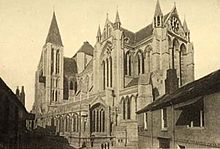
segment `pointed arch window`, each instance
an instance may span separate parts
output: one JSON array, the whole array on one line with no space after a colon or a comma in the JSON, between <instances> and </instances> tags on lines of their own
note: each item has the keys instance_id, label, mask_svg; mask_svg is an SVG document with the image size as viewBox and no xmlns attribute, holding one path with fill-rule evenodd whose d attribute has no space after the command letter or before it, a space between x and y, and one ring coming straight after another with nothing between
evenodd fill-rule
<instances>
[{"instance_id":1,"label":"pointed arch window","mask_svg":"<svg viewBox=\"0 0 220 149\"><path fill-rule=\"evenodd\" d=\"M105 132L105 110L102 105L98 103L99 104L97 104L92 107L91 107L90 111L91 115L90 120L91 118L91 132Z\"/></svg>"},{"instance_id":2,"label":"pointed arch window","mask_svg":"<svg viewBox=\"0 0 220 149\"><path fill-rule=\"evenodd\" d=\"M106 65L105 67L105 61L103 61L103 90L105 90L105 83L106 85L105 80L106 80L105 75L105 69Z\"/></svg>"},{"instance_id":3,"label":"pointed arch window","mask_svg":"<svg viewBox=\"0 0 220 149\"><path fill-rule=\"evenodd\" d=\"M56 74L60 73L59 72L59 68L60 58L59 50L57 50L56 55Z\"/></svg>"},{"instance_id":4,"label":"pointed arch window","mask_svg":"<svg viewBox=\"0 0 220 149\"><path fill-rule=\"evenodd\" d=\"M52 47L51 52L51 74L53 74L54 70L54 49Z\"/></svg>"},{"instance_id":5,"label":"pointed arch window","mask_svg":"<svg viewBox=\"0 0 220 149\"><path fill-rule=\"evenodd\" d=\"M58 94L56 90L55 92L55 100L56 102L58 98Z\"/></svg>"},{"instance_id":6,"label":"pointed arch window","mask_svg":"<svg viewBox=\"0 0 220 149\"><path fill-rule=\"evenodd\" d=\"M75 94L77 91L77 81L75 81L74 88L75 90Z\"/></svg>"},{"instance_id":7,"label":"pointed arch window","mask_svg":"<svg viewBox=\"0 0 220 149\"><path fill-rule=\"evenodd\" d=\"M182 84L186 83L186 77L185 79L186 75L185 77L186 71L185 64L186 62L186 58L185 60L186 56L186 47L183 43L180 47L179 60L180 75L180 85L184 85Z\"/></svg>"},{"instance_id":8,"label":"pointed arch window","mask_svg":"<svg viewBox=\"0 0 220 149\"><path fill-rule=\"evenodd\" d=\"M122 99L122 104L123 108L122 106L123 114L123 119L126 119L126 104L124 99Z\"/></svg>"},{"instance_id":9,"label":"pointed arch window","mask_svg":"<svg viewBox=\"0 0 220 149\"><path fill-rule=\"evenodd\" d=\"M127 119L131 119L131 99L128 98L127 101Z\"/></svg>"},{"instance_id":10,"label":"pointed arch window","mask_svg":"<svg viewBox=\"0 0 220 149\"><path fill-rule=\"evenodd\" d=\"M124 70L126 76L127 75L131 76L131 56L129 52L129 50L125 55L124 64L125 62L124 68L125 66Z\"/></svg>"},{"instance_id":11,"label":"pointed arch window","mask_svg":"<svg viewBox=\"0 0 220 149\"><path fill-rule=\"evenodd\" d=\"M137 69L138 75L140 74L143 74L144 72L144 57L142 52L138 52L137 55L137 59L138 71Z\"/></svg>"},{"instance_id":12,"label":"pointed arch window","mask_svg":"<svg viewBox=\"0 0 220 149\"><path fill-rule=\"evenodd\" d=\"M106 59L107 71L107 87L109 87L109 63L108 59Z\"/></svg>"},{"instance_id":13,"label":"pointed arch window","mask_svg":"<svg viewBox=\"0 0 220 149\"><path fill-rule=\"evenodd\" d=\"M112 87L112 57L110 57L109 60L109 64L110 66L109 65L110 69L110 87Z\"/></svg>"},{"instance_id":14,"label":"pointed arch window","mask_svg":"<svg viewBox=\"0 0 220 149\"><path fill-rule=\"evenodd\" d=\"M73 90L74 86L73 88L73 81L70 81L70 90Z\"/></svg>"}]
</instances>

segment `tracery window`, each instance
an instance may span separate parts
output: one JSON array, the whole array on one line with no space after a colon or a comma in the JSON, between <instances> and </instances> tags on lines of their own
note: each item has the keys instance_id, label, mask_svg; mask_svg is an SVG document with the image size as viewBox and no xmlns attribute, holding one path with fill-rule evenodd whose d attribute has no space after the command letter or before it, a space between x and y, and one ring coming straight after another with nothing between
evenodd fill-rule
<instances>
[{"instance_id":1,"label":"tracery window","mask_svg":"<svg viewBox=\"0 0 220 149\"><path fill-rule=\"evenodd\" d=\"M91 115L90 119L91 117L91 132L105 132L105 108L99 103L98 103L92 107L91 107L90 111Z\"/></svg>"},{"instance_id":2,"label":"tracery window","mask_svg":"<svg viewBox=\"0 0 220 149\"><path fill-rule=\"evenodd\" d=\"M125 64L124 67L125 65L124 72L125 70L125 75L127 75L131 76L131 56L128 51L125 55L124 64Z\"/></svg>"},{"instance_id":3,"label":"tracery window","mask_svg":"<svg viewBox=\"0 0 220 149\"><path fill-rule=\"evenodd\" d=\"M57 49L56 56L56 74L60 73L59 72L59 69L60 57L59 51Z\"/></svg>"},{"instance_id":4,"label":"tracery window","mask_svg":"<svg viewBox=\"0 0 220 149\"><path fill-rule=\"evenodd\" d=\"M137 71L138 75L141 74L145 73L144 72L144 58L143 53L139 51L137 54L137 68L138 70Z\"/></svg>"}]
</instances>

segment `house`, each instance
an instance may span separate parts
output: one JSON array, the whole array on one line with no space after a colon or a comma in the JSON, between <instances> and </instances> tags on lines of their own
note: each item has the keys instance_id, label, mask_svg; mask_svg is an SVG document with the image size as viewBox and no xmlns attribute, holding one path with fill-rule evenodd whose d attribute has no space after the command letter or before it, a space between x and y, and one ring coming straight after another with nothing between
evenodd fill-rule
<instances>
[{"instance_id":1,"label":"house","mask_svg":"<svg viewBox=\"0 0 220 149\"><path fill-rule=\"evenodd\" d=\"M189 148L220 148L220 107L220 69L200 79L196 80L181 87L177 89L173 83L166 83L171 85L166 88L173 89L171 93L168 89L166 94L158 98L152 103L147 105L142 109L138 111L138 125L139 129L138 133L139 139L139 149L154 148L176 148L180 149ZM171 80L175 80L174 76Z\"/></svg>"}]
</instances>

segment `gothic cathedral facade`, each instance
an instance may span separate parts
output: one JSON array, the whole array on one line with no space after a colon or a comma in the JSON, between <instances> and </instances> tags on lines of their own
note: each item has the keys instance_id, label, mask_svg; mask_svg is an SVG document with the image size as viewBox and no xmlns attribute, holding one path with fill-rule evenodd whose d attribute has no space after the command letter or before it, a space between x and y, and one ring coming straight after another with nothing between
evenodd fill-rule
<instances>
[{"instance_id":1,"label":"gothic cathedral facade","mask_svg":"<svg viewBox=\"0 0 220 149\"><path fill-rule=\"evenodd\" d=\"M35 100L33 108L33 112L37 115L36 124L42 126L56 126L56 133L65 136L73 146L78 147L85 143L87 147L102 148L111 146L111 148L137 148L138 136L138 131L136 111L141 109L148 104L165 94L165 81L168 69L175 69L178 77L179 87L194 80L194 52L193 45L190 40L190 32L184 19L183 24L179 17L176 6L169 12L164 15L161 10L159 2L157 1L154 15L150 24L136 32L132 32L122 27L118 11L114 22L110 21L107 16L103 31L98 27L95 46L85 42L72 58L63 57L64 49L56 19L55 13L54 13L45 45L43 47L39 64L36 72L35 83Z\"/></svg>"}]
</instances>

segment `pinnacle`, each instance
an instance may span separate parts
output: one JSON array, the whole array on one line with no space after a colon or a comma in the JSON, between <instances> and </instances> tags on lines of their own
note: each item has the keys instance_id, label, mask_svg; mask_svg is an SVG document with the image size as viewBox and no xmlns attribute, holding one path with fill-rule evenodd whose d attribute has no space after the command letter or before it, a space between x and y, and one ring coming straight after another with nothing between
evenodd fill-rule
<instances>
[{"instance_id":1,"label":"pinnacle","mask_svg":"<svg viewBox=\"0 0 220 149\"><path fill-rule=\"evenodd\" d=\"M101 37L101 32L100 25L99 25L97 33L97 37Z\"/></svg>"},{"instance_id":2,"label":"pinnacle","mask_svg":"<svg viewBox=\"0 0 220 149\"><path fill-rule=\"evenodd\" d=\"M189 30L185 19L184 17L183 28L185 32L189 32Z\"/></svg>"},{"instance_id":3,"label":"pinnacle","mask_svg":"<svg viewBox=\"0 0 220 149\"><path fill-rule=\"evenodd\" d=\"M119 14L117 9L116 17L115 22L116 23L121 23L120 20Z\"/></svg>"},{"instance_id":4,"label":"pinnacle","mask_svg":"<svg viewBox=\"0 0 220 149\"><path fill-rule=\"evenodd\" d=\"M162 13L160 5L159 0L157 0L155 11L154 16L164 15L162 14L164 13Z\"/></svg>"}]
</instances>

